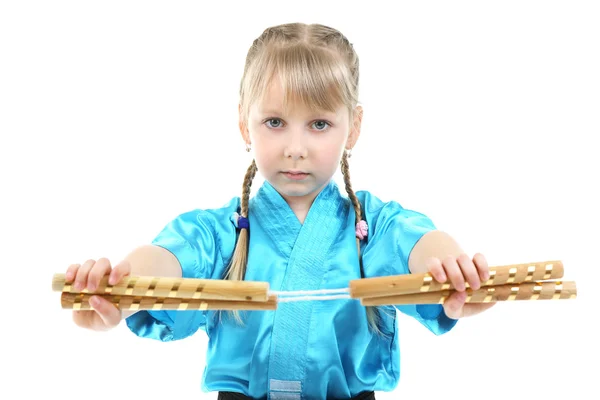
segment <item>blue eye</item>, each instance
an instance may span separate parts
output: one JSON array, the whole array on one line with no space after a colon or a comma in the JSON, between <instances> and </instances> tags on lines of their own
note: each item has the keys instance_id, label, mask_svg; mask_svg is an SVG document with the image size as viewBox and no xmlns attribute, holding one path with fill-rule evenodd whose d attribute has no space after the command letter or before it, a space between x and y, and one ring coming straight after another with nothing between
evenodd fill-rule
<instances>
[{"instance_id":1,"label":"blue eye","mask_svg":"<svg viewBox=\"0 0 600 400\"><path fill-rule=\"evenodd\" d=\"M332 125L328 122L324 120L317 120L312 124L313 128L314 129L320 132L324 132L329 129ZM265 124L270 128L275 129L279 128L283 126L283 123L280 118L269 118L264 121ZM272 123L275 122L276 120L276 123Z\"/></svg>"},{"instance_id":2,"label":"blue eye","mask_svg":"<svg viewBox=\"0 0 600 400\"><path fill-rule=\"evenodd\" d=\"M316 128L318 129L316 130L322 131L326 130L327 127L331 125L327 122L323 120L317 120L313 125L319 124L320 123L324 124L323 129Z\"/></svg>"},{"instance_id":3,"label":"blue eye","mask_svg":"<svg viewBox=\"0 0 600 400\"><path fill-rule=\"evenodd\" d=\"M272 121L279 121L280 124L281 122L281 120L277 118L271 118L266 121L267 124ZM279 126L268 126L272 128L276 128Z\"/></svg>"}]
</instances>

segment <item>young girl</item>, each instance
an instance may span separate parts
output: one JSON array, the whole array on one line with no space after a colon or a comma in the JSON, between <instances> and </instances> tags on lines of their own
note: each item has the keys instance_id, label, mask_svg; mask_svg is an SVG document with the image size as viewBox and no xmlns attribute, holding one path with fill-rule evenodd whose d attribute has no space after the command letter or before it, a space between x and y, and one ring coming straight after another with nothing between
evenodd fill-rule
<instances>
[{"instance_id":1,"label":"young girl","mask_svg":"<svg viewBox=\"0 0 600 400\"><path fill-rule=\"evenodd\" d=\"M203 382L204 391L219 391L218 399L374 399L374 391L392 391L399 381L399 348L396 309L413 317L435 334L448 332L460 318L488 309L492 304L465 304L465 281L475 290L489 277L487 261L481 253L469 258L448 234L438 231L426 215L403 208L398 202L383 202L368 191L352 191L348 160L360 134L363 109L357 105L359 74L357 54L345 36L331 27L294 23L269 28L250 46L240 89L239 126L247 151L254 150L254 160L245 174L242 196L233 198L222 208L183 212L167 225L150 244L136 249L114 268L106 258L69 266L66 276L76 289L95 289L103 275L109 275L109 284L115 284L127 275L169 276L190 278L266 281L274 291L290 291L347 288L350 280L378 276L430 272L438 282L451 281L458 290L441 305L362 307L359 301L344 299L281 302L275 311L222 312L216 311L121 311L99 296L90 299L94 311L74 311L74 321L79 326L96 330L114 328L125 317L127 326L138 336L166 341L184 339L202 328L209 338ZM257 171L266 179L255 196L250 198L251 184ZM342 194L332 179L340 163L346 191Z\"/></svg>"}]
</instances>

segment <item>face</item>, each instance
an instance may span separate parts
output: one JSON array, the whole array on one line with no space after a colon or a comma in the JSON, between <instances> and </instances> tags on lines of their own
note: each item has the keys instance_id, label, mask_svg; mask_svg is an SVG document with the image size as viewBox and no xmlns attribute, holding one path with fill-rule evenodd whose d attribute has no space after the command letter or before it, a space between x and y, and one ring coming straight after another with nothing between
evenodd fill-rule
<instances>
[{"instance_id":1,"label":"face","mask_svg":"<svg viewBox=\"0 0 600 400\"><path fill-rule=\"evenodd\" d=\"M251 144L258 170L271 185L289 202L312 201L329 181L337 170L344 148L351 149L359 136L362 111L360 109L351 127L348 110L343 104L334 112L313 112L301 105L290 106L287 115L283 115L283 92L280 85L273 83L261 104L255 104L250 107L247 127L240 122L242 135L247 144Z\"/></svg>"}]
</instances>

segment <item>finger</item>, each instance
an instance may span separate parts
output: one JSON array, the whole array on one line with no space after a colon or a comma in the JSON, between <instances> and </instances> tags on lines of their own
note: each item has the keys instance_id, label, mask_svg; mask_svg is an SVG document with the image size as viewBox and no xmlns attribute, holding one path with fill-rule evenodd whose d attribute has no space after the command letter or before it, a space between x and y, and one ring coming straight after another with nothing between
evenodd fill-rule
<instances>
[{"instance_id":1,"label":"finger","mask_svg":"<svg viewBox=\"0 0 600 400\"><path fill-rule=\"evenodd\" d=\"M80 268L81 264L73 264L68 267L68 268L65 275L65 283L72 283L72 282L76 275L79 268Z\"/></svg>"},{"instance_id":2,"label":"finger","mask_svg":"<svg viewBox=\"0 0 600 400\"><path fill-rule=\"evenodd\" d=\"M438 282L442 283L446 281L447 277L444 271L441 260L435 257L430 257L426 262L426 266L428 270L431 274Z\"/></svg>"},{"instance_id":3,"label":"finger","mask_svg":"<svg viewBox=\"0 0 600 400\"><path fill-rule=\"evenodd\" d=\"M480 253L476 253L473 258L473 261L478 271L480 278L482 282L486 282L489 278L490 276L488 263L484 255Z\"/></svg>"},{"instance_id":4,"label":"finger","mask_svg":"<svg viewBox=\"0 0 600 400\"><path fill-rule=\"evenodd\" d=\"M454 319L458 319L463 317L463 308L465 307L465 303L467 295L466 292L454 292L444 301L443 308L445 313L449 318Z\"/></svg>"},{"instance_id":5,"label":"finger","mask_svg":"<svg viewBox=\"0 0 600 400\"><path fill-rule=\"evenodd\" d=\"M89 301L90 305L100 318L102 326L96 327L102 329L111 328L117 326L121 319L121 310L109 301L99 296L91 296Z\"/></svg>"},{"instance_id":6,"label":"finger","mask_svg":"<svg viewBox=\"0 0 600 400\"><path fill-rule=\"evenodd\" d=\"M475 290L479 289L481 285L480 278L477 270L473 262L468 255L463 253L458 257L457 261L464 277L469 284L469 286Z\"/></svg>"},{"instance_id":7,"label":"finger","mask_svg":"<svg viewBox=\"0 0 600 400\"><path fill-rule=\"evenodd\" d=\"M110 261L106 258L99 258L89 272L88 277L87 284L87 288L90 293L93 293L99 285L101 278L109 273L110 273L111 267Z\"/></svg>"},{"instance_id":8,"label":"finger","mask_svg":"<svg viewBox=\"0 0 600 400\"><path fill-rule=\"evenodd\" d=\"M109 284L114 285L122 280L124 277L129 275L131 271L131 266L128 260L123 260L117 265L113 268L110 274L109 279Z\"/></svg>"},{"instance_id":9,"label":"finger","mask_svg":"<svg viewBox=\"0 0 600 400\"><path fill-rule=\"evenodd\" d=\"M456 290L461 291L465 291L465 280L460 268L455 257L449 256L443 260L442 264L446 273L453 285Z\"/></svg>"},{"instance_id":10,"label":"finger","mask_svg":"<svg viewBox=\"0 0 600 400\"><path fill-rule=\"evenodd\" d=\"M78 270L76 276L75 281L73 285L76 291L82 291L87 285L87 279L89 272L95 263L95 260L90 259L85 262Z\"/></svg>"}]
</instances>

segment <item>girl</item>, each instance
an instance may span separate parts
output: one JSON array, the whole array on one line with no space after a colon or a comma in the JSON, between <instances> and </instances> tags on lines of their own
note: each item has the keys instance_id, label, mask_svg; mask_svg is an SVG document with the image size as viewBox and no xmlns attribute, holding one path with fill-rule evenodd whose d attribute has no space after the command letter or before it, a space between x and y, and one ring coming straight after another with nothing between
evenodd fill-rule
<instances>
[{"instance_id":1,"label":"girl","mask_svg":"<svg viewBox=\"0 0 600 400\"><path fill-rule=\"evenodd\" d=\"M465 281L475 290L490 276L484 255L478 254L471 260L450 236L437 230L428 216L402 207L396 202L383 202L368 191L353 192L347 160L360 135L363 110L357 105L359 74L357 54L344 35L328 26L295 23L271 27L255 40L248 53L240 88L239 127L248 151L254 149L254 160L245 174L242 196L231 199L223 208L184 212L168 223L150 244L136 249L114 268L106 258L73 265L67 271L67 282L74 282L74 288L95 290L102 276L109 274L109 284L115 284L128 274L139 275L262 281L269 283L271 290L284 291L347 288L350 280L378 276L430 272L438 282L452 281L457 290L444 304L367 308L352 300L280 302L276 311L227 312L205 311L152 311L122 312L100 296L90 299L94 311L73 311L76 325L97 330L113 328L125 317L128 328L138 336L166 341L186 338L202 328L209 338L203 382L204 391L219 391L219 399L374 399L374 391L392 391L398 383L400 362L396 309L415 318L436 335L449 331L460 318L486 310L491 304L465 304ZM251 185L257 170L266 180L255 196L250 198ZM332 178L340 163L346 187L343 195Z\"/></svg>"}]
</instances>

